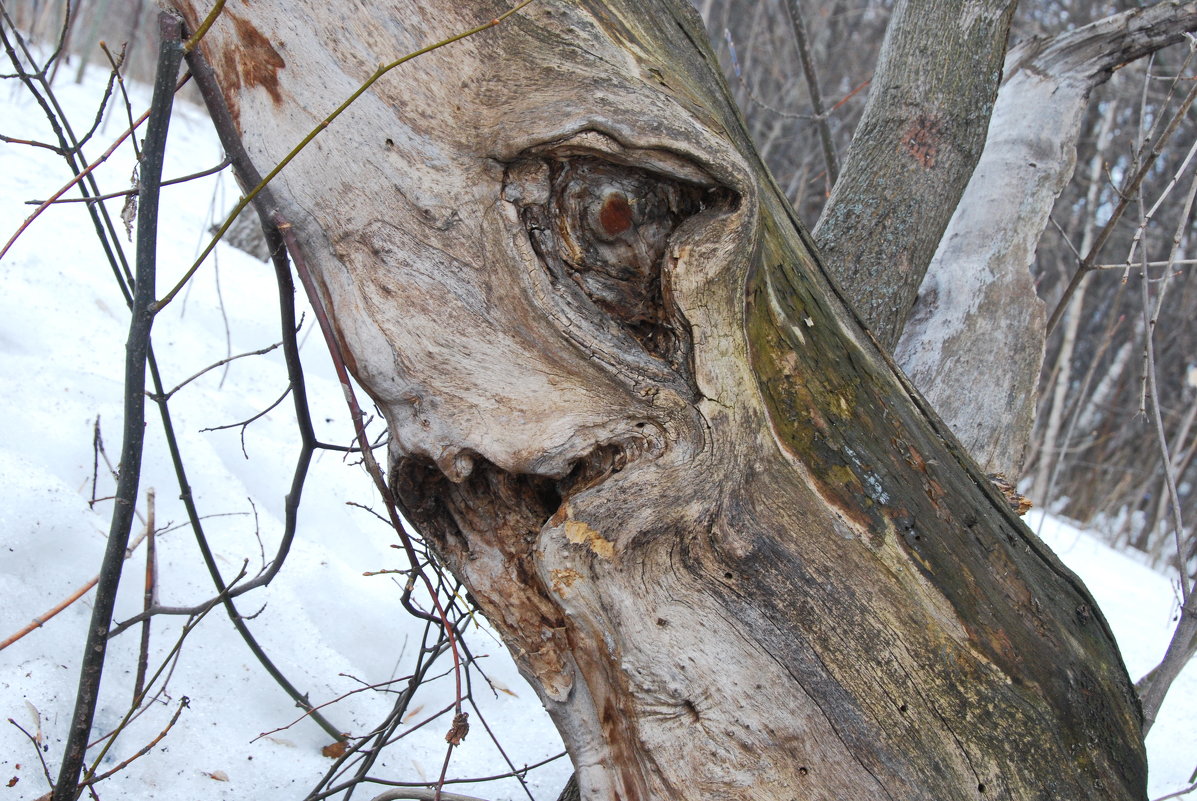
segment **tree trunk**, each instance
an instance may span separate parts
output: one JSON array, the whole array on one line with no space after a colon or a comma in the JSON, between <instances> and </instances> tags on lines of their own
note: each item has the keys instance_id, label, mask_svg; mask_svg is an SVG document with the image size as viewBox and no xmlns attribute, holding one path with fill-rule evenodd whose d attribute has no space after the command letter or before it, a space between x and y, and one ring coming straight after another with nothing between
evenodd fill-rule
<instances>
[{"instance_id":1,"label":"tree trunk","mask_svg":"<svg viewBox=\"0 0 1197 801\"><path fill-rule=\"evenodd\" d=\"M814 232L828 268L867 327L888 351L895 347L937 247L986 144L986 130L1002 74L1008 30L1017 3L1010 0L897 0L878 59L867 102L840 180L836 184Z\"/></svg>"},{"instance_id":2,"label":"tree trunk","mask_svg":"<svg viewBox=\"0 0 1197 801\"><path fill-rule=\"evenodd\" d=\"M1053 38L1025 42L1010 53L980 161L932 261L895 356L974 457L989 471L1018 477L1034 417L1037 379L1041 370L1045 343L1044 312L1028 270L1058 195L1072 176L1078 137L1090 92L1117 68L1183 38L1184 32L1197 26L1197 2L1167 2L1123 12Z\"/></svg>"},{"instance_id":3,"label":"tree trunk","mask_svg":"<svg viewBox=\"0 0 1197 801\"><path fill-rule=\"evenodd\" d=\"M668 0L540 0L493 29L422 57L380 81L278 176L273 195L314 269L353 371L386 416L391 435L391 477L408 515L467 586L552 714L572 755L584 799L1144 799L1145 767L1137 702L1108 628L1086 590L1024 526L850 314L820 267L812 246L754 152L689 5ZM261 169L273 164L383 63L497 15L495 3L394 2L384 11L334 3L231 2L204 44L251 155ZM182 6L192 27L203 9Z\"/></svg>"}]
</instances>

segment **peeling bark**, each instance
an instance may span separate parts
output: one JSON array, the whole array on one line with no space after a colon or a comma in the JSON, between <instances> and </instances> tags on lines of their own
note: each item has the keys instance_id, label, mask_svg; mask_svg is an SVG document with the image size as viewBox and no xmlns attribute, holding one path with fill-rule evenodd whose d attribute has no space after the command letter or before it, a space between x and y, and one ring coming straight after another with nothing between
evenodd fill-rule
<instances>
[{"instance_id":1,"label":"peeling bark","mask_svg":"<svg viewBox=\"0 0 1197 801\"><path fill-rule=\"evenodd\" d=\"M386 416L391 435L391 477L407 514L467 587L508 645L563 734L585 799L1143 799L1146 777L1136 700L1109 631L1084 587L1027 531L846 309L814 257L812 245L753 151L692 10L681 2L541 2L501 26L426 56L379 84L280 175L274 194L313 267L355 374ZM387 11L258 0L231 4L282 55L277 104L269 91L222 75L224 91L236 95L246 147L258 164L274 163L381 62L494 16L489 3L393 3ZM239 31L225 20L203 45L215 54L239 46Z\"/></svg>"}]
</instances>

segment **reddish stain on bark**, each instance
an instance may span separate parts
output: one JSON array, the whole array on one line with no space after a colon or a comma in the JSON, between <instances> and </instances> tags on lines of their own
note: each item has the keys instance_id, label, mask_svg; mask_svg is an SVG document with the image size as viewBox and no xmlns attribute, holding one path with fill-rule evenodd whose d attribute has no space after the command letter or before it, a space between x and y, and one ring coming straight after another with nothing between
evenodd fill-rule
<instances>
[{"instance_id":1,"label":"reddish stain on bark","mask_svg":"<svg viewBox=\"0 0 1197 801\"><path fill-rule=\"evenodd\" d=\"M224 14L232 23L239 45L224 47L220 55L218 73L230 112L239 127L239 93L241 89L259 86L265 89L276 106L281 104L282 96L278 79L278 72L285 67L285 62L267 38L247 20L226 9Z\"/></svg>"},{"instance_id":2,"label":"reddish stain on bark","mask_svg":"<svg viewBox=\"0 0 1197 801\"><path fill-rule=\"evenodd\" d=\"M944 126L941 120L935 117L927 115L920 115L905 131L900 140L900 148L910 155L925 169L930 169L936 166L939 149L942 143L944 135Z\"/></svg>"}]
</instances>

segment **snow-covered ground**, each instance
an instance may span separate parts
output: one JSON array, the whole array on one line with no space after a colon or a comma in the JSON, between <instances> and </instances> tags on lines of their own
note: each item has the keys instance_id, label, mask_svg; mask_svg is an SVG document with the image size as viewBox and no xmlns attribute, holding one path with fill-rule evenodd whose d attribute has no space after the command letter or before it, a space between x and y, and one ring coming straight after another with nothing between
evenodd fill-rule
<instances>
[{"instance_id":1,"label":"snow-covered ground","mask_svg":"<svg viewBox=\"0 0 1197 801\"><path fill-rule=\"evenodd\" d=\"M115 460L120 448L121 392L127 311L82 207L54 206L33 223L0 264L0 636L7 638L95 575L104 545L112 501L92 505L93 435L98 419L106 453ZM422 633L399 605L400 588L393 575L363 576L363 572L404 567L393 533L354 503L379 507L364 471L338 453L321 451L307 483L296 541L284 568L271 585L240 599L265 650L312 703L324 703L359 687L407 675ZM99 765L102 772L130 757L163 729L185 695L190 702L169 734L146 755L97 787L101 798L302 798L332 763L320 753L331 738L309 721L257 738L298 718L298 710L257 663L220 610L215 610L187 638L162 700L131 725ZM231 578L247 559L252 573L274 551L297 450L289 399L245 429L243 449L240 429L203 431L247 419L271 405L287 386L281 355L276 350L209 373L180 390L171 405L194 493L223 573ZM5 798L34 800L47 790L37 750L17 725L37 738L54 774L70 717L90 602L88 596L0 653L0 720L0 775ZM168 388L227 355L266 347L278 340L274 281L269 267L222 245L181 296L155 323L154 343ZM1087 582L1113 626L1133 678L1151 668L1163 653L1177 607L1169 580L1053 518L1042 521L1042 536ZM515 766L533 764L560 751L560 742L540 706L494 638L478 627L470 642L497 691L475 676L474 697ZM229 209L238 192L228 174L165 189L159 248L161 294L193 262L213 213ZM1197 672L1190 667L1175 685L1149 741L1152 798L1184 786L1197 765ZM60 159L43 149L0 144L0 240L6 240L32 209L24 200L46 198L69 177ZM211 597L212 591L190 531L182 525L158 537L161 602L186 606ZM305 325L303 353L315 421L322 441L349 444L350 422L320 339ZM403 781L434 781L441 771L447 720L442 719L386 750L371 774ZM172 122L165 177L184 175L217 164L223 155L202 111L182 103ZM109 732L129 706L139 646L137 629L114 639L94 731ZM155 409L149 406L142 489L155 488L157 525L186 520ZM45 117L14 80L0 82L0 134L49 141ZM370 691L352 695L323 710L341 730L362 735L383 718L394 696ZM475 719L472 734L454 754L448 777L490 776L510 770ZM55 89L77 128L89 126L104 77L93 72L81 86L63 80ZM129 562L115 617L123 620L141 609L142 550ZM553 799L571 770L565 759L529 773L528 787L536 799ZM452 701L448 676L419 692L409 714L413 724ZM128 188L133 161L127 146L96 172L104 192ZM158 618L151 639L151 672L176 642L182 619ZM497 800L529 797L517 782L452 787ZM118 112L86 150L94 159L122 128ZM101 461L95 498L109 497L115 484ZM146 106L148 91L134 88L135 114Z\"/></svg>"},{"instance_id":2,"label":"snow-covered ground","mask_svg":"<svg viewBox=\"0 0 1197 801\"><path fill-rule=\"evenodd\" d=\"M96 574L113 503L92 498L93 432L98 417L107 455L119 459L126 306L80 204L53 207L31 225L0 265L0 600L0 640L20 629ZM392 531L350 501L381 509L365 472L338 453L320 451L306 485L295 543L280 575L267 587L239 599L253 630L282 672L315 704L410 673L423 630L399 605L402 577L362 573L407 566ZM184 695L190 703L169 735L149 754L97 787L102 798L302 798L332 763L320 751L332 738L309 721L256 740L257 735L295 721L300 711L267 675L218 608L188 638L168 684L169 699L136 721L104 760L100 770L119 764L161 732ZM290 398L245 430L244 455L239 430L201 431L247 419L271 405L288 386L280 351L233 362L191 383L172 399L171 408L197 502L226 581L248 560L251 576L263 562L256 529L269 560L282 529L283 505L299 450ZM156 319L153 343L168 388L223 357L271 345L279 339L273 272L268 266L222 245L175 304ZM0 653L0 715L41 736L54 776L72 708L91 596ZM563 750L552 724L504 651L485 629L469 634L497 693L475 675L474 696L516 767L534 764ZM232 206L238 191L228 174L163 190L159 296L175 282L197 255L213 209L222 214ZM33 208L23 201L46 198L70 177L60 159L45 150L0 144L0 239L6 240ZM321 441L347 445L353 436L345 404L310 313L301 336L312 414ZM214 593L189 529L183 526L159 536L161 602L189 606ZM403 781L435 781L441 772L449 720L445 717L388 749L371 774ZM223 154L202 110L183 104L172 119L165 177L185 175L220 163ZM129 706L139 647L139 628L114 639L94 731L109 732ZM143 489L155 488L158 526L186 522L155 407L149 404ZM16 726L0 722L0 782L13 782L3 798L35 799L47 790L36 752ZM14 80L0 82L0 133L49 142L45 118ZM395 698L392 692L360 692L322 711L339 729L359 736L381 722ZM509 772L474 713L471 734L454 753L449 779ZM104 76L94 74L81 86L64 81L55 88L75 125L90 125ZM117 621L140 611L144 547L128 565L117 607ZM413 724L452 702L453 684L446 678L419 692L408 713ZM564 758L530 774L529 785L537 798L555 798L572 769ZM128 188L133 161L126 147L96 172L104 192ZM174 644L183 620L159 617L151 634L151 672ZM487 798L527 798L516 781L473 787ZM123 128L122 113L100 131L87 152L94 159ZM110 496L115 485L101 461L96 497ZM137 88L134 114L146 107L149 90ZM121 200L110 202L119 227Z\"/></svg>"}]
</instances>

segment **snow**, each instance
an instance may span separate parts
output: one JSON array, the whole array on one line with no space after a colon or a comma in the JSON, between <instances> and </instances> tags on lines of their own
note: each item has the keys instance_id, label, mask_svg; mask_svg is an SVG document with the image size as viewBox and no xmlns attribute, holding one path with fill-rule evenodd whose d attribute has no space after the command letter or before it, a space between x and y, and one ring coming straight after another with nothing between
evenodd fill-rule
<instances>
[{"instance_id":1,"label":"snow","mask_svg":"<svg viewBox=\"0 0 1197 801\"><path fill-rule=\"evenodd\" d=\"M1028 524L1085 583L1108 621L1118 643L1130 676L1137 680L1158 664L1165 652L1178 616L1179 592L1168 578L1063 521L1033 510L1027 517ZM1191 662L1174 683L1146 742L1149 759L1149 794L1152 798L1189 786L1190 777L1197 769L1197 738L1194 733L1197 722L1197 670Z\"/></svg>"},{"instance_id":2,"label":"snow","mask_svg":"<svg viewBox=\"0 0 1197 801\"><path fill-rule=\"evenodd\" d=\"M0 267L0 524L0 639L17 632L97 573L113 503L92 498L93 430L98 417L107 456L119 459L126 307L81 204L52 207L26 230ZM362 573L406 566L393 531L351 502L382 510L364 470L338 453L319 451L307 482L295 541L281 574L268 586L238 599L255 636L289 680L315 704L410 673L424 628L400 607L401 577ZM333 739L309 720L256 740L301 714L257 662L219 608L188 635L163 699L131 725L101 762L100 771L116 766L159 734L185 695L190 701L174 728L149 754L97 786L100 797L232 798L305 796L333 762L320 753ZM240 430L202 431L247 419L272 404L288 385L278 350L209 372L180 391L170 403L193 491L226 581L247 561L251 576L274 551L282 531L283 505L299 450L290 398L245 429L243 456ZM227 355L263 348L278 340L277 293L271 268L223 245L154 326L154 345L167 389ZM39 737L54 776L71 714L91 595L0 653L0 714ZM500 644L485 627L472 627L466 638L496 690L474 671L472 695L516 767L534 764L563 750L552 724ZM224 214L239 191L228 174L164 189L159 251L159 297L179 279L201 249L213 209ZM0 148L0 217L5 241L32 209L25 200L46 198L69 178L62 160L42 149L3 144ZM313 416L320 440L347 446L352 438L349 415L309 312L301 340ZM179 526L158 536L159 584L163 604L193 605L215 594L189 529ZM371 774L401 781L436 781L445 756L449 717L443 717L385 750ZM200 108L181 103L172 120L164 177L183 176L219 163L223 153ZM149 404L142 489L155 488L157 526L177 526L186 520L156 409ZM117 725L132 697L140 628L112 641L94 731L107 732ZM0 781L13 783L5 798L35 799L47 789L35 748L15 725L0 724ZM395 700L390 692L359 692L322 710L339 729L360 736L382 721ZM50 140L42 113L13 80L0 83L0 127L6 136ZM509 772L474 711L472 732L452 756L449 779ZM55 88L75 125L90 124L104 76L92 72L82 86L62 81ZM408 729L451 703L455 689L449 674L419 690L409 709ZM144 546L127 564L115 615L118 622L140 611ZM571 771L567 758L528 774L535 798L555 798ZM95 173L104 192L128 188L134 160L126 146ZM150 670L160 665L178 638L183 618L158 618L152 629ZM497 800L528 797L514 780L448 788ZM122 129L120 110L86 150L95 158ZM96 497L111 496L115 484L101 459ZM148 104L148 88L138 87L132 102L137 114ZM451 674L447 657L431 672ZM118 226L121 200L108 203Z\"/></svg>"},{"instance_id":3,"label":"snow","mask_svg":"<svg viewBox=\"0 0 1197 801\"><path fill-rule=\"evenodd\" d=\"M96 573L105 540L114 482L101 460L93 498L93 433L98 419L106 453L115 461L120 448L121 392L127 311L81 205L52 207L29 227L0 265L0 593L0 638L15 632L65 598ZM393 531L352 503L381 508L363 469L336 452L320 451L307 483L296 540L284 568L271 584L238 600L261 644L293 683L319 703L409 673L423 630L400 606L397 577L362 573L404 566ZM332 763L320 751L332 739L308 720L260 738L300 716L290 700L267 675L217 608L189 634L169 675L166 695L135 720L101 761L101 771L118 765L158 735L185 697L190 700L173 729L147 754L96 787L100 796L187 798L303 797ZM240 429L202 430L247 419L273 403L287 386L282 356L275 350L210 372L182 389L170 403L193 489L221 570L228 579L247 561L252 575L276 547L298 447L289 399L244 430L244 456ZM35 799L46 790L38 753L16 724L36 737L54 775L71 713L90 602L87 596L0 653L0 717L16 723L0 725L0 780L9 785L5 798ZM276 341L276 294L270 268L222 244L179 299L155 323L154 345L169 388L226 355L262 348ZM1175 592L1165 578L1060 521L1044 519L1041 534L1088 583L1116 633L1132 676L1140 676L1162 656L1176 611ZM497 692L475 673L473 698L515 765L533 764L561 751L560 741L535 697L485 625L467 634ZM159 296L192 264L213 214L229 209L238 190L226 174L165 189L159 247ZM1178 680L1148 741L1152 797L1184 786L1196 765L1197 676L1190 668ZM0 232L5 240L32 209L23 201L47 197L68 178L63 162L46 150L4 144L0 149ZM162 603L189 606L214 593L189 529L171 526L157 538ZM349 417L319 336L307 324L301 338L314 419L322 442L350 443ZM403 781L435 781L444 758L448 718L441 718L386 750L371 774ZM181 102L173 118L165 176L185 175L220 162L221 150L200 109ZM111 731L129 706L139 646L136 628L112 641L94 731ZM186 521L155 409L149 405L142 489L155 488L158 527ZM369 690L348 696L323 710L339 728L358 736L379 723L393 704L393 695ZM42 114L13 80L0 83L0 128L11 137L50 139ZM475 716L472 733L453 754L449 778L493 775L509 770ZM89 125L104 76L92 71L81 85L61 81L55 88L75 125ZM419 691L410 709L411 726L453 700L452 676L447 674ZM115 618L123 620L140 610L144 547L128 562ZM528 786L536 799L554 799L571 770L566 759L530 772ZM134 160L127 145L95 173L104 191L127 188ZM183 618L157 618L151 640L151 671L161 664L179 636ZM497 800L528 797L515 780L448 788ZM121 129L119 109L87 149L94 158ZM132 87L135 114L148 103L148 90ZM120 200L109 203L119 220Z\"/></svg>"}]
</instances>

